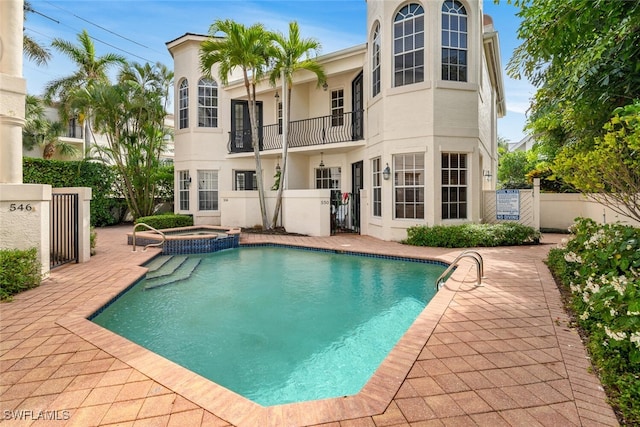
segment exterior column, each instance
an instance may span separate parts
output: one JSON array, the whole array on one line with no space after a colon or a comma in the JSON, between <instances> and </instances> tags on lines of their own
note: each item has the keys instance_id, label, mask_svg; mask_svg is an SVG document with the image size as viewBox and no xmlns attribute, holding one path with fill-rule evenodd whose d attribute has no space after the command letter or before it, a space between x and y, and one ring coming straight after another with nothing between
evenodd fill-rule
<instances>
[{"instance_id":1,"label":"exterior column","mask_svg":"<svg viewBox=\"0 0 640 427\"><path fill-rule=\"evenodd\" d=\"M534 222L532 226L537 230L540 230L541 216L541 212L540 205L541 201L540 196L540 178L533 178L533 206Z\"/></svg>"},{"instance_id":2,"label":"exterior column","mask_svg":"<svg viewBox=\"0 0 640 427\"><path fill-rule=\"evenodd\" d=\"M1 0L0 5L0 183L17 184L22 183L22 131L25 121L26 80L22 78L23 54L23 0Z\"/></svg>"}]
</instances>

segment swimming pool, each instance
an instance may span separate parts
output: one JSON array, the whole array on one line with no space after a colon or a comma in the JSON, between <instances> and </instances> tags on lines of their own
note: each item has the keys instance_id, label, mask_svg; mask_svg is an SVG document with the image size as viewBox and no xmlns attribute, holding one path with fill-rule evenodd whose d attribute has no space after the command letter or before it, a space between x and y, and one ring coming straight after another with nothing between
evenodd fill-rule
<instances>
[{"instance_id":1,"label":"swimming pool","mask_svg":"<svg viewBox=\"0 0 640 427\"><path fill-rule=\"evenodd\" d=\"M195 256L200 262L189 280L145 290L151 280L143 280L94 317L93 321L195 372L264 406L355 394L359 391L433 295L433 281L445 268L441 263L423 263L275 247L254 247Z\"/></svg>"}]
</instances>

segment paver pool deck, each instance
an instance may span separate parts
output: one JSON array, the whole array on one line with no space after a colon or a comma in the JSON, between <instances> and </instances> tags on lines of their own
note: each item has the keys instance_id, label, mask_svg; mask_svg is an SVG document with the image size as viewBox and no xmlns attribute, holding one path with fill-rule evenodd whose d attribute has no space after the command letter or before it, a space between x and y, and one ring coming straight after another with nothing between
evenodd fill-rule
<instances>
[{"instance_id":1,"label":"paver pool deck","mask_svg":"<svg viewBox=\"0 0 640 427\"><path fill-rule=\"evenodd\" d=\"M577 331L571 328L556 285L542 260L563 236L545 235L541 245L477 249L484 259L485 278L482 286L475 286L475 265L464 260L444 288L440 290L360 393L354 396L263 408L88 321L85 318L147 272L141 265L158 254L157 248L133 253L125 238L131 227L98 228L97 253L88 263L68 265L55 269L40 287L17 295L12 302L0 304L0 424L11 426L84 426L102 425L135 426L301 426L305 425L342 426L598 426L619 425L597 377L591 373L590 362ZM341 235L324 238L243 234L240 243L271 243L452 261L462 250L412 247L364 236Z\"/></svg>"}]
</instances>

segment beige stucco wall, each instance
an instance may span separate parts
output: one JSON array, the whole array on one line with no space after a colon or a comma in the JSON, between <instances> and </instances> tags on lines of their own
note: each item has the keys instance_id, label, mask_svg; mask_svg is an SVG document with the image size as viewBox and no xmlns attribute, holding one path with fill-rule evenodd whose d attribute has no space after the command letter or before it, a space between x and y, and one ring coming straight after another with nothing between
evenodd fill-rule
<instances>
[{"instance_id":1,"label":"beige stucco wall","mask_svg":"<svg viewBox=\"0 0 640 427\"><path fill-rule=\"evenodd\" d=\"M313 236L330 236L330 190L285 190L283 197L283 225L287 231L297 233Z\"/></svg>"},{"instance_id":2,"label":"beige stucco wall","mask_svg":"<svg viewBox=\"0 0 640 427\"><path fill-rule=\"evenodd\" d=\"M283 196L282 216L279 222L290 232L314 236L330 236L330 190L284 190ZM261 226L262 224L257 191L223 191L221 195L221 221L225 226L244 227ZM268 216L270 220L274 211L276 196L276 191L269 191L266 198L268 210Z\"/></svg>"},{"instance_id":3,"label":"beige stucco wall","mask_svg":"<svg viewBox=\"0 0 640 427\"><path fill-rule=\"evenodd\" d=\"M257 191L220 191L220 221L223 226L243 227L262 226L261 213ZM265 197L267 206L267 215L270 221L275 206L276 192L269 191Z\"/></svg>"},{"instance_id":4,"label":"beige stucco wall","mask_svg":"<svg viewBox=\"0 0 640 427\"><path fill-rule=\"evenodd\" d=\"M628 217L615 212L609 208L594 201L581 194L566 194L542 193L540 196L540 225L542 229L563 230L567 230L568 227L573 224L575 219L579 217L591 218L599 223L613 223L618 222L636 227L640 227L640 222Z\"/></svg>"},{"instance_id":5,"label":"beige stucco wall","mask_svg":"<svg viewBox=\"0 0 640 427\"><path fill-rule=\"evenodd\" d=\"M0 249L17 249L24 250L34 247L38 249L38 256L41 266L41 272L45 278L49 273L49 212L52 189L50 185L30 184L0 184Z\"/></svg>"}]
</instances>

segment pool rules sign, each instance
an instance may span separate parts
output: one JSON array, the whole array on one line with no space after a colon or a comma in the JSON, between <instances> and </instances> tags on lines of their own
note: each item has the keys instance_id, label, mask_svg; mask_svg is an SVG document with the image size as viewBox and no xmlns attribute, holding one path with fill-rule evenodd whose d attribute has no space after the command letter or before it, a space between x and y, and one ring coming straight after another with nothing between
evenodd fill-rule
<instances>
[{"instance_id":1,"label":"pool rules sign","mask_svg":"<svg viewBox=\"0 0 640 427\"><path fill-rule=\"evenodd\" d=\"M517 221L520 220L520 190L514 189L496 190L496 220L513 220Z\"/></svg>"}]
</instances>

